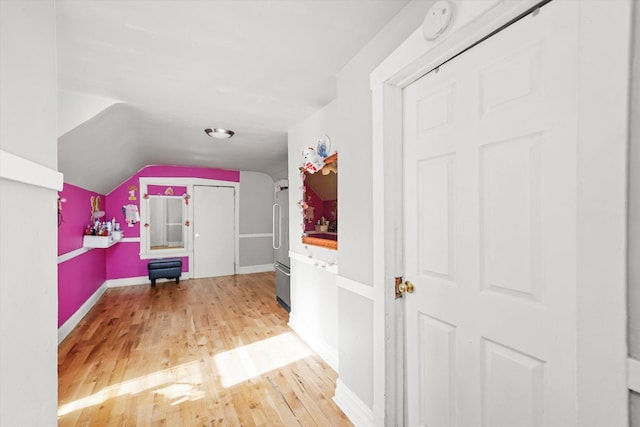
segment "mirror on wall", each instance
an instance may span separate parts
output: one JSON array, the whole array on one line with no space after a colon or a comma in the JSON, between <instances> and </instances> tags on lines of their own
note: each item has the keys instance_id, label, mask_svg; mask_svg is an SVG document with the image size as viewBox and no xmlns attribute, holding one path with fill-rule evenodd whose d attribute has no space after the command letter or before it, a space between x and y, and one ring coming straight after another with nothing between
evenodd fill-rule
<instances>
[{"instance_id":1,"label":"mirror on wall","mask_svg":"<svg viewBox=\"0 0 640 427\"><path fill-rule=\"evenodd\" d=\"M338 178L337 161L337 153L324 159L324 165L313 173L307 170L303 171L304 189L303 196L305 200L301 204L303 211L303 232L302 243L319 246L337 250L338 236L338 209L337 182Z\"/></svg>"},{"instance_id":2,"label":"mirror on wall","mask_svg":"<svg viewBox=\"0 0 640 427\"><path fill-rule=\"evenodd\" d=\"M174 196L149 196L149 248L151 251L158 250L184 248L184 221L183 198Z\"/></svg>"},{"instance_id":3,"label":"mirror on wall","mask_svg":"<svg viewBox=\"0 0 640 427\"><path fill-rule=\"evenodd\" d=\"M183 178L140 177L140 195L140 255L141 259L187 256L192 245L191 226L190 194Z\"/></svg>"}]
</instances>

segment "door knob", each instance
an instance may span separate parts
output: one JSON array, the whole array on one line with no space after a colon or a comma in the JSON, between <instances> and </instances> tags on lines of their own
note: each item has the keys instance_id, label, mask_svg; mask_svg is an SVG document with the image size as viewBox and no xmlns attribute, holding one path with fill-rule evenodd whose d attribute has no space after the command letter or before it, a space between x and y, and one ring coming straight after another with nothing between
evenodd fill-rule
<instances>
[{"instance_id":1,"label":"door knob","mask_svg":"<svg viewBox=\"0 0 640 427\"><path fill-rule=\"evenodd\" d=\"M402 293L413 293L414 291L414 285L409 281L405 281L405 282L399 285L398 290Z\"/></svg>"},{"instance_id":2,"label":"door knob","mask_svg":"<svg viewBox=\"0 0 640 427\"><path fill-rule=\"evenodd\" d=\"M195 236L197 239L199 236L199 234L196 233Z\"/></svg>"}]
</instances>

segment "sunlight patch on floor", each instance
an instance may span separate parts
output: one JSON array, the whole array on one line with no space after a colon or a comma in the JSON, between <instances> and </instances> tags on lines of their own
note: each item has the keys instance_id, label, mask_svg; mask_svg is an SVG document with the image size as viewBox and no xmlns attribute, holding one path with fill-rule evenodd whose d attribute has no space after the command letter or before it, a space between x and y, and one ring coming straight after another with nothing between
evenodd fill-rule
<instances>
[{"instance_id":1,"label":"sunlight patch on floor","mask_svg":"<svg viewBox=\"0 0 640 427\"><path fill-rule=\"evenodd\" d=\"M206 378L219 375L222 386L230 387L247 380L282 367L311 355L310 349L293 333L288 332L273 337L217 354L214 358L216 370L204 373L202 361L195 361L159 371L107 387L91 395L60 406L58 412L58 417L93 406L124 395L133 395L146 391L162 395L176 405L186 401L193 401L206 397L202 385Z\"/></svg>"},{"instance_id":2,"label":"sunlight patch on floor","mask_svg":"<svg viewBox=\"0 0 640 427\"><path fill-rule=\"evenodd\" d=\"M112 398L130 394L135 394L162 386L167 386L155 391L169 399L176 399L176 404L186 400L196 400L202 398L205 394L201 387L204 377L199 360L181 365L149 374L144 376L107 387L94 394L60 406L58 412L58 417L63 416L77 410L81 410L88 407L101 404Z\"/></svg>"},{"instance_id":3,"label":"sunlight patch on floor","mask_svg":"<svg viewBox=\"0 0 640 427\"><path fill-rule=\"evenodd\" d=\"M301 342L293 333L289 332L240 347L215 355L214 360L218 371L221 377L221 382L224 387L230 387L292 363L309 356L312 354L308 347Z\"/></svg>"}]
</instances>

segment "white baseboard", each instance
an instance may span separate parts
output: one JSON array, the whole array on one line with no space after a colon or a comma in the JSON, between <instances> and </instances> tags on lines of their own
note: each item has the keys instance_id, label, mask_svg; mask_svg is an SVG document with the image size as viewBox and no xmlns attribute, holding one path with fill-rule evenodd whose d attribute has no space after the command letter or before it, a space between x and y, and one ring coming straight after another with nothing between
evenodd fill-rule
<instances>
[{"instance_id":1,"label":"white baseboard","mask_svg":"<svg viewBox=\"0 0 640 427\"><path fill-rule=\"evenodd\" d=\"M128 286L145 285L150 285L151 281L149 280L148 276L139 276L135 277L116 279L110 279L105 281L106 287L108 288L112 288ZM190 272L182 272L179 280L186 280L190 279ZM175 279L157 279L155 283L175 282Z\"/></svg>"},{"instance_id":2,"label":"white baseboard","mask_svg":"<svg viewBox=\"0 0 640 427\"><path fill-rule=\"evenodd\" d=\"M238 274L247 274L265 272L270 271L274 271L274 265L272 264L265 264L263 265L258 265L239 267L237 273Z\"/></svg>"},{"instance_id":3,"label":"white baseboard","mask_svg":"<svg viewBox=\"0 0 640 427\"><path fill-rule=\"evenodd\" d=\"M106 282L104 282L67 321L58 328L58 344L60 344L78 324L97 302L107 289Z\"/></svg>"},{"instance_id":4,"label":"white baseboard","mask_svg":"<svg viewBox=\"0 0 640 427\"><path fill-rule=\"evenodd\" d=\"M374 425L374 415L372 409L370 408L352 391L339 379L336 382L336 390L333 400L336 404L356 427L370 427Z\"/></svg>"},{"instance_id":5,"label":"white baseboard","mask_svg":"<svg viewBox=\"0 0 640 427\"><path fill-rule=\"evenodd\" d=\"M105 281L106 287L111 288L128 286L141 285L149 285L150 283L148 276L138 276L140 277L135 277L115 279L110 279Z\"/></svg>"},{"instance_id":6,"label":"white baseboard","mask_svg":"<svg viewBox=\"0 0 640 427\"><path fill-rule=\"evenodd\" d=\"M328 344L323 340L314 332L305 325L296 317L294 313L290 313L288 325L335 371L338 372L338 353L337 349Z\"/></svg>"}]
</instances>

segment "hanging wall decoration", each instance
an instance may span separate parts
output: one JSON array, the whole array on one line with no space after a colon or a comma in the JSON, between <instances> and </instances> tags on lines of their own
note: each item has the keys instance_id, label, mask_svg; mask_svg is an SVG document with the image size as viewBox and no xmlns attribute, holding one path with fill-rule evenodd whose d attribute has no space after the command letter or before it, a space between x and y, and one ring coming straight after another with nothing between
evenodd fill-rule
<instances>
[{"instance_id":1,"label":"hanging wall decoration","mask_svg":"<svg viewBox=\"0 0 640 427\"><path fill-rule=\"evenodd\" d=\"M91 217L92 221L94 221L104 216L105 212L101 210L100 209L100 196L91 196Z\"/></svg>"},{"instance_id":2,"label":"hanging wall decoration","mask_svg":"<svg viewBox=\"0 0 640 427\"><path fill-rule=\"evenodd\" d=\"M135 193L135 192L138 188L138 187L134 185L130 185L128 188L129 195L128 200L133 201L137 200Z\"/></svg>"},{"instance_id":3,"label":"hanging wall decoration","mask_svg":"<svg viewBox=\"0 0 640 427\"><path fill-rule=\"evenodd\" d=\"M66 199L59 196L58 195L57 204L58 210L57 208L58 214L58 227L60 227L62 223L63 221L64 223L62 212L62 203L66 203Z\"/></svg>"}]
</instances>

